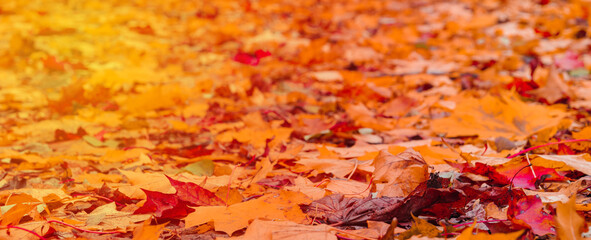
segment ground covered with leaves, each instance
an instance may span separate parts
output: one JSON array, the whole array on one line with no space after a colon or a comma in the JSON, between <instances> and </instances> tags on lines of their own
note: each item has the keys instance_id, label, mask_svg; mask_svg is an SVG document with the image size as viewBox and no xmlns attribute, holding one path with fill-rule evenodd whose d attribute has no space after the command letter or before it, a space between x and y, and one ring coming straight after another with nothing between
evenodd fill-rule
<instances>
[{"instance_id":1,"label":"ground covered with leaves","mask_svg":"<svg viewBox=\"0 0 591 240\"><path fill-rule=\"evenodd\" d=\"M591 113L591 41L588 36L591 12L590 1L509 1L259 0L213 1L154 0L121 1L117 0L55 1L0 1L0 239L444 239L581 239L591 236L587 222L591 219Z\"/></svg>"}]
</instances>

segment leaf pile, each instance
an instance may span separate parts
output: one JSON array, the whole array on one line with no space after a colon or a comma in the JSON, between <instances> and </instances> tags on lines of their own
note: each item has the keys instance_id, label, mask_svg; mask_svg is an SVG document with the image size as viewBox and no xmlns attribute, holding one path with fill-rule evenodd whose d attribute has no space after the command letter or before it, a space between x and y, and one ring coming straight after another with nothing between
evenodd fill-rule
<instances>
[{"instance_id":1,"label":"leaf pile","mask_svg":"<svg viewBox=\"0 0 591 240\"><path fill-rule=\"evenodd\" d=\"M591 218L591 115L591 42L588 36L591 14L588 1L387 1L321 0L317 1L251 0L223 1L135 0L40 1L0 1L0 200L0 238L5 239L327 239L408 239L416 237L470 239L581 239L590 235L586 220Z\"/></svg>"}]
</instances>

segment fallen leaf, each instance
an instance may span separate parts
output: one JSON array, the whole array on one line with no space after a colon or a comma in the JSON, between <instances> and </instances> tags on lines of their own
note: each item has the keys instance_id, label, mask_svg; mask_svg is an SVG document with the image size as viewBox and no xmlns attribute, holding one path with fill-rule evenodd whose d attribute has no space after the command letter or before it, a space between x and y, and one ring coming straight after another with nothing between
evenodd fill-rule
<instances>
[{"instance_id":1,"label":"fallen leaf","mask_svg":"<svg viewBox=\"0 0 591 240\"><path fill-rule=\"evenodd\" d=\"M553 67L551 68L545 84L541 87L537 89L529 91L529 93L541 99L545 99L549 103L554 103L561 99L566 98L572 98L573 95L568 85L564 81L560 75L557 69Z\"/></svg>"},{"instance_id":2,"label":"fallen leaf","mask_svg":"<svg viewBox=\"0 0 591 240\"><path fill-rule=\"evenodd\" d=\"M166 176L172 185L177 191L175 194L180 201L189 202L191 206L204 206L221 205L225 205L224 201L219 198L212 192L206 189L205 189L194 183L188 182L183 182L175 180L168 176Z\"/></svg>"},{"instance_id":3,"label":"fallen leaf","mask_svg":"<svg viewBox=\"0 0 591 240\"><path fill-rule=\"evenodd\" d=\"M455 239L458 240L485 240L489 239L510 240L516 240L520 238L524 231L523 230L515 232L509 233L499 233L491 234L480 232L476 234L473 234L474 228L476 226L476 222L474 222L474 224L467 228L463 230L461 234Z\"/></svg>"},{"instance_id":4,"label":"fallen leaf","mask_svg":"<svg viewBox=\"0 0 591 240\"><path fill-rule=\"evenodd\" d=\"M376 220L382 216L377 216L375 215L393 206L398 206L402 198L392 198L386 197L371 199L373 198L366 198L362 199L358 198L348 198L343 195L338 194L334 194L315 201L310 204L302 205L302 210L313 218L334 224L343 225L361 223L370 220Z\"/></svg>"},{"instance_id":5,"label":"fallen leaf","mask_svg":"<svg viewBox=\"0 0 591 240\"><path fill-rule=\"evenodd\" d=\"M314 226L295 223L288 221L268 221L257 219L255 219L249 226L243 236L238 237L237 239L250 240L261 240L284 239L288 240L311 239L317 239L336 240L337 238L333 232L331 231L333 228L327 225L314 225Z\"/></svg>"},{"instance_id":6,"label":"fallen leaf","mask_svg":"<svg viewBox=\"0 0 591 240\"><path fill-rule=\"evenodd\" d=\"M378 197L384 196L391 197L405 197L417 187L421 183L427 180L429 176L428 166L419 153L411 149L407 149L407 150L395 156L384 150L380 151L379 155L375 159L373 163L375 168L374 173L374 181L378 183L382 182L386 183L383 189L378 193Z\"/></svg>"},{"instance_id":7,"label":"fallen leaf","mask_svg":"<svg viewBox=\"0 0 591 240\"><path fill-rule=\"evenodd\" d=\"M446 137L469 136L473 136L477 135L481 138L502 137L521 140L538 131L558 124L565 115L564 111L555 107L549 107L523 102L513 95L509 94L503 94L499 97L496 97L488 95L480 99L468 97L458 103L451 116L447 118L436 119L431 122L431 129L436 132L441 133L446 133Z\"/></svg>"},{"instance_id":8,"label":"fallen leaf","mask_svg":"<svg viewBox=\"0 0 591 240\"><path fill-rule=\"evenodd\" d=\"M158 217L167 218L181 218L186 216L190 213L194 211L194 209L190 208L190 203L179 199L179 197L175 194L168 194L142 189L146 195L146 200L144 204L133 213L136 214L154 213L154 216Z\"/></svg>"},{"instance_id":9,"label":"fallen leaf","mask_svg":"<svg viewBox=\"0 0 591 240\"><path fill-rule=\"evenodd\" d=\"M513 200L509 206L508 212L508 216L510 220L516 224L522 225L531 228L534 234L538 235L555 234L554 225L554 220L552 216L543 210L543 204L539 197L535 196L528 196L518 199Z\"/></svg>"},{"instance_id":10,"label":"fallen leaf","mask_svg":"<svg viewBox=\"0 0 591 240\"><path fill-rule=\"evenodd\" d=\"M304 221L304 215L297 206L297 204L310 202L305 195L295 192L281 191L278 193L266 195L257 199L235 204L228 207L216 206L207 206L195 208L195 212L188 215L185 219L186 227L190 227L200 225L208 222L213 221L216 231L221 231L225 232L229 235L240 229L247 227L250 220L261 218L283 220L288 220L297 222Z\"/></svg>"},{"instance_id":11,"label":"fallen leaf","mask_svg":"<svg viewBox=\"0 0 591 240\"><path fill-rule=\"evenodd\" d=\"M233 58L234 61L245 64L255 66L259 64L260 60L261 59L265 57L271 56L271 52L262 50L258 49L260 50L256 50L254 54L250 54L241 52L235 55Z\"/></svg>"},{"instance_id":12,"label":"fallen leaf","mask_svg":"<svg viewBox=\"0 0 591 240\"><path fill-rule=\"evenodd\" d=\"M133 233L133 240L158 240L164 228L168 223L165 223L157 225L152 225L150 224L151 220L146 220L143 224L137 227L136 228Z\"/></svg>"},{"instance_id":13,"label":"fallen leaf","mask_svg":"<svg viewBox=\"0 0 591 240\"><path fill-rule=\"evenodd\" d=\"M427 221L423 219L416 217L413 214L413 224L410 229L406 231L401 233L398 237L398 239L408 239L412 237L417 235L420 237L428 237L433 238L439 236L441 233L439 229L435 226L431 224Z\"/></svg>"},{"instance_id":14,"label":"fallen leaf","mask_svg":"<svg viewBox=\"0 0 591 240\"><path fill-rule=\"evenodd\" d=\"M557 225L557 236L561 239L567 239L578 240L583 239L582 236L583 231L581 230L584 228L585 222L583 218L578 214L575 208L576 196L577 195L573 195L567 203L557 202L556 216L555 221Z\"/></svg>"},{"instance_id":15,"label":"fallen leaf","mask_svg":"<svg viewBox=\"0 0 591 240\"><path fill-rule=\"evenodd\" d=\"M8 211L4 212L0 218L1 220L0 224L4 226L9 225L13 225L18 224L21 219L22 218L31 211L37 207L38 203L36 204L20 204L20 203L11 207Z\"/></svg>"}]
</instances>

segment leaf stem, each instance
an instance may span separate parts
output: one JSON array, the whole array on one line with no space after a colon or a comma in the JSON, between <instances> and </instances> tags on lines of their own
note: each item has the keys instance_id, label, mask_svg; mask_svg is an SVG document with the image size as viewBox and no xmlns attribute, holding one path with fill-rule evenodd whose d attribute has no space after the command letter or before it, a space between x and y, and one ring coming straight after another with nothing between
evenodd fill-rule
<instances>
[{"instance_id":1,"label":"leaf stem","mask_svg":"<svg viewBox=\"0 0 591 240\"><path fill-rule=\"evenodd\" d=\"M567 140L556 142L552 142L541 145L536 146L525 149L515 154L509 156L506 158L513 158L518 156L524 153L540 148L552 145L565 143L578 142L584 142L586 141L591 142L591 139L569 139L571 140Z\"/></svg>"}]
</instances>

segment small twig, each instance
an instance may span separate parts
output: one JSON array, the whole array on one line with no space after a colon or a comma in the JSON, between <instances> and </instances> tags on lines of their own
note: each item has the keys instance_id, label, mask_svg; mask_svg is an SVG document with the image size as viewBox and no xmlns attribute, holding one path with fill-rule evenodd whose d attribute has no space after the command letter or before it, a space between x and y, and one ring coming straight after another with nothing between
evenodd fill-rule
<instances>
[{"instance_id":1,"label":"small twig","mask_svg":"<svg viewBox=\"0 0 591 240\"><path fill-rule=\"evenodd\" d=\"M318 205L320 204L315 204L315 213L313 218L310 223L311 226L316 220L318 209Z\"/></svg>"},{"instance_id":2,"label":"small twig","mask_svg":"<svg viewBox=\"0 0 591 240\"><path fill-rule=\"evenodd\" d=\"M334 235L338 238L336 239L343 240L357 240L355 239L349 238L339 235L339 233L337 233Z\"/></svg>"},{"instance_id":3,"label":"small twig","mask_svg":"<svg viewBox=\"0 0 591 240\"><path fill-rule=\"evenodd\" d=\"M589 186L583 189L578 191L577 194L579 194L585 191L586 190L591 188L591 186Z\"/></svg>"},{"instance_id":4,"label":"small twig","mask_svg":"<svg viewBox=\"0 0 591 240\"><path fill-rule=\"evenodd\" d=\"M353 170L349 175L347 178L347 180L350 180L353 175L357 169L358 167L358 160L356 159L354 159L355 161L354 169Z\"/></svg>"},{"instance_id":5,"label":"small twig","mask_svg":"<svg viewBox=\"0 0 591 240\"><path fill-rule=\"evenodd\" d=\"M368 191L370 188L373 182L373 176L370 180L369 184L368 184L367 188L362 191L357 193L347 194L342 194L345 195L360 195L366 191Z\"/></svg>"},{"instance_id":6,"label":"small twig","mask_svg":"<svg viewBox=\"0 0 591 240\"><path fill-rule=\"evenodd\" d=\"M348 231L335 228L333 228L328 231L333 230L339 233L347 234L358 238L369 240L376 240L378 239L367 237L368 236L364 236L349 232Z\"/></svg>"},{"instance_id":7,"label":"small twig","mask_svg":"<svg viewBox=\"0 0 591 240\"><path fill-rule=\"evenodd\" d=\"M114 234L125 233L123 232L116 231L106 232L96 231L83 229L67 223L61 221L53 220L48 220L47 223L56 223L70 227L75 229L81 231L89 233L102 234Z\"/></svg>"},{"instance_id":8,"label":"small twig","mask_svg":"<svg viewBox=\"0 0 591 240\"><path fill-rule=\"evenodd\" d=\"M513 186L513 182L515 178L518 174L521 171L526 168L531 166L531 164L527 165L523 167L515 173L515 174L512 178L510 182L510 185L509 190L511 190Z\"/></svg>"},{"instance_id":9,"label":"small twig","mask_svg":"<svg viewBox=\"0 0 591 240\"><path fill-rule=\"evenodd\" d=\"M314 186L314 187L318 187L324 183L331 180L327 179L329 178L324 178L324 179Z\"/></svg>"},{"instance_id":10,"label":"small twig","mask_svg":"<svg viewBox=\"0 0 591 240\"><path fill-rule=\"evenodd\" d=\"M8 225L6 226L1 226L9 229L12 228L22 230L34 235L41 240L45 240L47 239L37 233L31 230L16 226Z\"/></svg>"},{"instance_id":11,"label":"small twig","mask_svg":"<svg viewBox=\"0 0 591 240\"><path fill-rule=\"evenodd\" d=\"M528 153L526 153L526 159L529 165L531 171L535 179L537 179L537 176L534 170L531 162L529 158Z\"/></svg>"},{"instance_id":12,"label":"small twig","mask_svg":"<svg viewBox=\"0 0 591 240\"><path fill-rule=\"evenodd\" d=\"M481 157L482 155L483 157L486 152L488 148L488 143L485 143L485 148L481 155Z\"/></svg>"},{"instance_id":13,"label":"small twig","mask_svg":"<svg viewBox=\"0 0 591 240\"><path fill-rule=\"evenodd\" d=\"M447 143L443 137L441 137L441 140L444 144L445 145L452 151L457 154L459 154L451 145Z\"/></svg>"},{"instance_id":14,"label":"small twig","mask_svg":"<svg viewBox=\"0 0 591 240\"><path fill-rule=\"evenodd\" d=\"M572 140L567 140L556 142L552 142L541 145L536 146L528 148L517 153L509 156L506 158L513 158L522 154L533 150L551 145L567 143L578 142L583 142L588 141L586 142L591 142L591 139L570 139Z\"/></svg>"}]
</instances>

